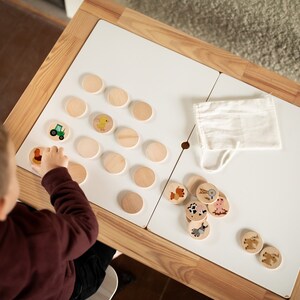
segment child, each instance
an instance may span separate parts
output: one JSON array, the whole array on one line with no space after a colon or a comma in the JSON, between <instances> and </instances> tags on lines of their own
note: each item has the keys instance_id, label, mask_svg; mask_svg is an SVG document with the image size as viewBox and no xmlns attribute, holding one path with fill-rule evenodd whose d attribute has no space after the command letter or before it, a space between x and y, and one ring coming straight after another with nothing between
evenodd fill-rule
<instances>
[{"instance_id":1,"label":"child","mask_svg":"<svg viewBox=\"0 0 300 300\"><path fill-rule=\"evenodd\" d=\"M95 293L105 277L105 271L114 254L115 250L97 241L98 227L96 218L83 192L76 182L72 180L67 170L68 160L64 153L62 148L53 147L44 149L41 166L35 169L42 178L42 184L49 194L56 213L46 210L36 211L23 204L16 201L19 195L19 187L16 172L15 153L13 144L3 126L0 124L0 300L19 299L42 300L49 299L85 299Z\"/></svg>"}]
</instances>

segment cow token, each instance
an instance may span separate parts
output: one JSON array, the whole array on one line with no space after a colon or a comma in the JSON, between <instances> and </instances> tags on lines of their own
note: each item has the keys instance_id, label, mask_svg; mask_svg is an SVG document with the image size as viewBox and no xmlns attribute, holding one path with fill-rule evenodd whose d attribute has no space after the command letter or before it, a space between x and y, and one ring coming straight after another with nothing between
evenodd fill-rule
<instances>
[{"instance_id":1,"label":"cow token","mask_svg":"<svg viewBox=\"0 0 300 300\"><path fill-rule=\"evenodd\" d=\"M191 200L186 204L185 209L186 216L189 220L194 221L201 221L206 219L207 217L207 208L204 204L197 200Z\"/></svg>"}]
</instances>

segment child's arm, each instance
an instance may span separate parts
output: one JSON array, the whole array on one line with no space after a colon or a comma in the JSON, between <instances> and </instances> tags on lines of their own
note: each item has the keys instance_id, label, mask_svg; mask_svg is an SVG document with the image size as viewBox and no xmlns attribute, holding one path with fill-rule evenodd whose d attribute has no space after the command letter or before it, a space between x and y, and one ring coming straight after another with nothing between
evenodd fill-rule
<instances>
[{"instance_id":1,"label":"child's arm","mask_svg":"<svg viewBox=\"0 0 300 300\"><path fill-rule=\"evenodd\" d=\"M53 147L44 150L40 168L34 168L42 177L42 184L49 194L57 215L53 220L53 225L57 232L61 241L61 251L68 256L69 259L73 259L79 256L95 243L98 233L98 226L96 218L85 195L79 186L70 176L67 170L68 158L65 156L62 148Z\"/></svg>"}]
</instances>

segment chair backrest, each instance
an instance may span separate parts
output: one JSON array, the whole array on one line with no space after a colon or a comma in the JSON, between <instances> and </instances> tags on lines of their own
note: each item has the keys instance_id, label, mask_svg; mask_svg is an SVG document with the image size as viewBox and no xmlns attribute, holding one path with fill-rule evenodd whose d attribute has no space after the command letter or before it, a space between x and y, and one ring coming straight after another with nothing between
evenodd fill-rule
<instances>
[{"instance_id":1,"label":"chair backrest","mask_svg":"<svg viewBox=\"0 0 300 300\"><path fill-rule=\"evenodd\" d=\"M111 300L116 291L118 286L118 278L116 273L114 269L109 265L107 269L106 270L106 275L100 287L96 293L89 298L87 299L90 300Z\"/></svg>"}]
</instances>

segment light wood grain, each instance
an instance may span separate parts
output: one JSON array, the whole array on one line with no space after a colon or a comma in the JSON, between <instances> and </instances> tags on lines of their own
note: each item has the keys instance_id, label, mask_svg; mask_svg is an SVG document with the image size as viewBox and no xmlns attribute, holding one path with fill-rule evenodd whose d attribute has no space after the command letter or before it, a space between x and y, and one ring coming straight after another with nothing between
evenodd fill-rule
<instances>
[{"instance_id":1,"label":"light wood grain","mask_svg":"<svg viewBox=\"0 0 300 300\"><path fill-rule=\"evenodd\" d=\"M107 0L86 0L59 39L11 113L5 123L18 149L53 93L92 30L99 19L103 19L119 26L211 67L259 88L294 104L300 105L299 94L300 88L299 84L291 81L220 49L198 40L168 26ZM214 299L257 299L273 300L282 298L267 290L192 253L153 234L146 229L137 226L93 204L92 205L99 222L99 240L117 249L127 255ZM38 209L46 208L52 210L48 195L42 187L39 177L18 167L18 177L20 182L21 192L20 199ZM300 299L300 281L299 276L291 299Z\"/></svg>"}]
</instances>

